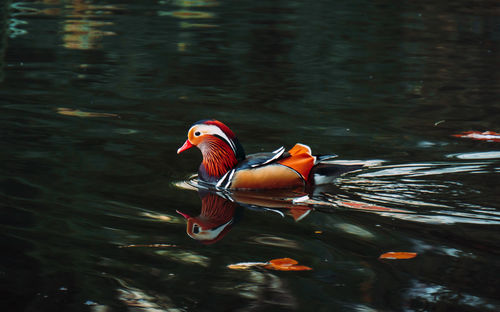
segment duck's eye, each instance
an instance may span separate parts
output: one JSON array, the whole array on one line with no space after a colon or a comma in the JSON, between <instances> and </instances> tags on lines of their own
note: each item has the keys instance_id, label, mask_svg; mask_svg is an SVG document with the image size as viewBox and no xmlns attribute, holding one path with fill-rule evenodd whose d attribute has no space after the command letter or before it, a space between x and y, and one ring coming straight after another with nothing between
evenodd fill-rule
<instances>
[{"instance_id":1,"label":"duck's eye","mask_svg":"<svg viewBox=\"0 0 500 312\"><path fill-rule=\"evenodd\" d=\"M200 136L201 134L201 132L197 131L193 134L196 136Z\"/></svg>"}]
</instances>

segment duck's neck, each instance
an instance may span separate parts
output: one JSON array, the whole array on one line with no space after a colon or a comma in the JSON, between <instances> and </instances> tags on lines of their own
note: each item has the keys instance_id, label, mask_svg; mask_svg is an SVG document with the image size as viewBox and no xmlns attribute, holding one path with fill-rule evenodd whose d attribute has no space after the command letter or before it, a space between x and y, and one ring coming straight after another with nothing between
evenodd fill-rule
<instances>
[{"instance_id":1,"label":"duck's neck","mask_svg":"<svg viewBox=\"0 0 500 312\"><path fill-rule=\"evenodd\" d=\"M231 147L224 142L214 141L205 142L205 143L199 146L203 156L203 160L199 170L199 176L203 181L214 182L221 178L225 173L232 169L237 165L238 161Z\"/></svg>"}]
</instances>

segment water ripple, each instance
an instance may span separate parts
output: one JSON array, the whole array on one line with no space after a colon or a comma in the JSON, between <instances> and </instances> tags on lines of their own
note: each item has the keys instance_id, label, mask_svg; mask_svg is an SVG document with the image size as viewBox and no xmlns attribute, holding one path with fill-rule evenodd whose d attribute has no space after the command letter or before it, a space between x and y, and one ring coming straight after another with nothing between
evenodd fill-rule
<instances>
[{"instance_id":1,"label":"water ripple","mask_svg":"<svg viewBox=\"0 0 500 312\"><path fill-rule=\"evenodd\" d=\"M482 162L437 162L388 165L370 168L369 172L363 172L345 177L340 182L340 188L368 203L378 203L390 207L401 208L415 212L414 214L396 214L382 211L381 214L409 221L436 224L470 223L477 224L500 224L500 214L495 207L490 207L473 202L479 197L482 198L492 194L485 194L482 189L478 188L473 174L492 174L494 162L486 160ZM497 157L495 152L489 153L479 153L459 154L472 156L468 159L493 159Z\"/></svg>"}]
</instances>

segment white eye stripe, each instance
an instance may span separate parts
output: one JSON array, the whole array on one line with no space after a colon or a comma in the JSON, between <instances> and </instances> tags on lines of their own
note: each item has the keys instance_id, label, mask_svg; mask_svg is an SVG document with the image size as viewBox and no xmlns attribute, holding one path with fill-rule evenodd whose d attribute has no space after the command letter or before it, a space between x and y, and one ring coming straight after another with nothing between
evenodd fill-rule
<instances>
[{"instance_id":1,"label":"white eye stripe","mask_svg":"<svg viewBox=\"0 0 500 312\"><path fill-rule=\"evenodd\" d=\"M226 134L218 127L214 125L211 125L200 124L193 126L189 131L196 127L196 132L200 132L202 134L207 134L216 135L222 137L230 146L235 154L236 154L236 147L232 140L230 140Z\"/></svg>"}]
</instances>

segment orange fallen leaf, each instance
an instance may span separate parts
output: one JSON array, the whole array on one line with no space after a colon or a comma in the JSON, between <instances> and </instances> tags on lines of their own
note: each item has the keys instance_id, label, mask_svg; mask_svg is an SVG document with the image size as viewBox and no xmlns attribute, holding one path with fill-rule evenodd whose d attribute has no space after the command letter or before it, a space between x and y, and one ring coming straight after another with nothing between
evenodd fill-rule
<instances>
[{"instance_id":1,"label":"orange fallen leaf","mask_svg":"<svg viewBox=\"0 0 500 312\"><path fill-rule=\"evenodd\" d=\"M289 258L281 258L279 259L274 259L267 262L244 262L233 264L226 266L230 269L237 270L245 270L256 267L262 267L267 269L283 271L301 271L312 270L312 268L298 264L296 260Z\"/></svg>"},{"instance_id":2,"label":"orange fallen leaf","mask_svg":"<svg viewBox=\"0 0 500 312\"><path fill-rule=\"evenodd\" d=\"M288 265L283 266L279 266L271 265L271 267L266 266L266 268L275 270L284 271L303 271L312 270L312 268L306 266L300 265L296 265L286 266Z\"/></svg>"},{"instance_id":3,"label":"orange fallen leaf","mask_svg":"<svg viewBox=\"0 0 500 312\"><path fill-rule=\"evenodd\" d=\"M468 131L461 133L457 134L453 134L452 136L460 138L468 138L476 140L481 140L491 142L500 142L500 133L498 133L491 131L479 132L481 131Z\"/></svg>"},{"instance_id":4,"label":"orange fallen leaf","mask_svg":"<svg viewBox=\"0 0 500 312\"><path fill-rule=\"evenodd\" d=\"M390 260L399 259L411 259L417 256L417 253L411 252L387 252L379 256L379 259L392 259Z\"/></svg>"},{"instance_id":5,"label":"orange fallen leaf","mask_svg":"<svg viewBox=\"0 0 500 312\"><path fill-rule=\"evenodd\" d=\"M274 259L269 261L269 263L266 267L266 268L275 270L286 271L295 271L312 270L312 268L306 266L298 265L297 266L298 262L296 260L289 258L280 258L278 259Z\"/></svg>"},{"instance_id":6,"label":"orange fallen leaf","mask_svg":"<svg viewBox=\"0 0 500 312\"><path fill-rule=\"evenodd\" d=\"M298 264L299 263L295 260L290 258L277 258L279 259L274 259L269 261L270 264L278 266L282 266L289 265L287 266L294 265Z\"/></svg>"}]
</instances>

